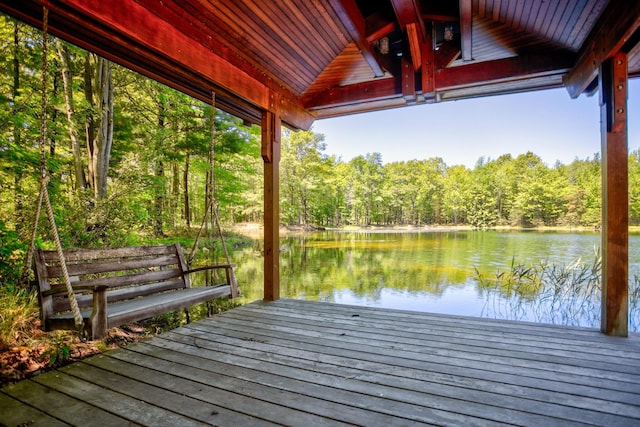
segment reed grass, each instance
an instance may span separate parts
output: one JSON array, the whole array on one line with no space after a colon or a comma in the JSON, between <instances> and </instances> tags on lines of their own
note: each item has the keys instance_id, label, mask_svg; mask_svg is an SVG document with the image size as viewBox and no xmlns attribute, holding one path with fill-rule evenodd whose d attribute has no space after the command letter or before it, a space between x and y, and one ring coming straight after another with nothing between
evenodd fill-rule
<instances>
[{"instance_id":1,"label":"reed grass","mask_svg":"<svg viewBox=\"0 0 640 427\"><path fill-rule=\"evenodd\" d=\"M478 283L485 301L481 316L504 319L530 321L563 325L599 328L601 315L601 280L602 262L599 250L594 247L594 257L589 263L580 259L568 264L547 263L546 261L531 265L518 264L514 258L507 270L488 274L475 267L475 279ZM640 274L634 274L629 281L629 331L640 332Z\"/></svg>"}]
</instances>

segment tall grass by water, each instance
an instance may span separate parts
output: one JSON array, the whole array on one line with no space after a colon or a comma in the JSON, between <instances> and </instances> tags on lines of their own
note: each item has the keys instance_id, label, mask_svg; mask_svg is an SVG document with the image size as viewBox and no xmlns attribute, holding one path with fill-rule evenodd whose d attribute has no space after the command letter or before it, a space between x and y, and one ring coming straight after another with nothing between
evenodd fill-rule
<instances>
[{"instance_id":1,"label":"tall grass by water","mask_svg":"<svg viewBox=\"0 0 640 427\"><path fill-rule=\"evenodd\" d=\"M572 326L599 327L601 316L601 282L602 260L598 250L594 248L594 258L588 263L580 258L570 264L561 264L542 262L530 265L518 264L514 258L509 269L492 273L487 273L475 268L475 277L483 294L485 301L482 313L484 317L538 322ZM631 331L640 331L640 276L634 273L629 282L629 327Z\"/></svg>"}]
</instances>

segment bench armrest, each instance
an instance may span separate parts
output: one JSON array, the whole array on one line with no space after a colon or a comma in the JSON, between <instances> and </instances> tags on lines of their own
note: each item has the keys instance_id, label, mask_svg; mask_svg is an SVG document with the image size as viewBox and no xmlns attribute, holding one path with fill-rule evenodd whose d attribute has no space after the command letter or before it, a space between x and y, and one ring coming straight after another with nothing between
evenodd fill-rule
<instances>
[{"instance_id":1,"label":"bench armrest","mask_svg":"<svg viewBox=\"0 0 640 427\"><path fill-rule=\"evenodd\" d=\"M226 277L226 282L231 288L231 297L234 298L238 297L240 295L235 278L233 272L233 268L235 268L237 264L229 263L227 264L219 264L209 265L188 270L184 272L186 275L190 273L215 269L224 269Z\"/></svg>"},{"instance_id":2,"label":"bench armrest","mask_svg":"<svg viewBox=\"0 0 640 427\"><path fill-rule=\"evenodd\" d=\"M221 268L228 269L235 268L237 264L216 264L212 265L209 265L188 270L183 273L188 274L201 271L202 271L214 269L223 269Z\"/></svg>"}]
</instances>

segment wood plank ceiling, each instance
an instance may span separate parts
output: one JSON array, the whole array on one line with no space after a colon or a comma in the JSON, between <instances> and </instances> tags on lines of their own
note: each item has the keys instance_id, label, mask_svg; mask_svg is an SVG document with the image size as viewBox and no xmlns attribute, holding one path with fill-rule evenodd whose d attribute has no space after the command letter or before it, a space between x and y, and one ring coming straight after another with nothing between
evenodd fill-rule
<instances>
[{"instance_id":1,"label":"wood plank ceiling","mask_svg":"<svg viewBox=\"0 0 640 427\"><path fill-rule=\"evenodd\" d=\"M279 112L287 125L293 128L308 128L315 119L387 108L563 86L563 79L589 50L585 43L603 15L639 15L637 3L624 0L301 0L276 1L244 0L223 1L205 0L49 0L13 1L0 0L0 10L38 26L42 25L42 5L50 7L50 32L206 101L215 90L222 108L251 122L259 122L261 112L267 109ZM629 75L640 75L640 60L637 47L639 16L632 16L622 34L629 57ZM582 85L589 93L595 89L589 70L583 70L589 81Z\"/></svg>"}]
</instances>

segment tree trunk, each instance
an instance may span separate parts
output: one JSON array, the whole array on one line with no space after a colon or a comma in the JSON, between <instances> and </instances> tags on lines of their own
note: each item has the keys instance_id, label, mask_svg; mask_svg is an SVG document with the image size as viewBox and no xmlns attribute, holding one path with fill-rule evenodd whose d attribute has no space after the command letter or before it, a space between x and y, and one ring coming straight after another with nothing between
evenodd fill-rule
<instances>
[{"instance_id":1,"label":"tree trunk","mask_svg":"<svg viewBox=\"0 0 640 427\"><path fill-rule=\"evenodd\" d=\"M48 133L49 143L49 154L50 158L54 158L56 153L57 143L59 136L57 133L57 127L53 125ZM58 67L57 62L53 64L55 68L51 74L53 75L53 82L52 93L48 97L55 100L58 99L59 86ZM53 107L49 107L48 111L48 115L51 123L57 123L58 113L58 109Z\"/></svg>"},{"instance_id":2,"label":"tree trunk","mask_svg":"<svg viewBox=\"0 0 640 427\"><path fill-rule=\"evenodd\" d=\"M75 175L76 191L79 192L86 187L86 181L84 171L83 160L80 145L77 136L75 122L76 122L75 113L75 109L73 103L73 83L70 65L70 57L68 47L59 40L56 46L61 65L61 73L63 81L65 105L66 110L68 131L74 158L74 171Z\"/></svg>"},{"instance_id":3,"label":"tree trunk","mask_svg":"<svg viewBox=\"0 0 640 427\"><path fill-rule=\"evenodd\" d=\"M179 216L177 215L180 197L180 176L179 163L176 161L172 161L172 187L171 208L171 212L177 213L171 216L174 228L176 225L176 221Z\"/></svg>"},{"instance_id":4,"label":"tree trunk","mask_svg":"<svg viewBox=\"0 0 640 427\"><path fill-rule=\"evenodd\" d=\"M84 68L84 94L88 107L86 112L85 125L85 141L88 160L87 165L88 169L89 185L94 191L94 196L97 196L96 176L94 158L94 142L96 138L95 107L94 92L94 68L91 62L91 54L87 52L85 55Z\"/></svg>"},{"instance_id":5,"label":"tree trunk","mask_svg":"<svg viewBox=\"0 0 640 427\"><path fill-rule=\"evenodd\" d=\"M14 117L18 113L17 110L19 104L18 99L20 92L20 66L19 49L20 45L19 34L19 27L17 21L14 21L14 34L13 57L13 78L12 95L13 101L11 109ZM19 231L22 226L23 220L22 216L24 203L23 198L24 192L22 186L22 173L23 169L20 165L14 168L14 204L15 208L16 226ZM16 148L20 149L22 142L21 126L18 125L17 119L13 128L13 137Z\"/></svg>"},{"instance_id":6,"label":"tree trunk","mask_svg":"<svg viewBox=\"0 0 640 427\"><path fill-rule=\"evenodd\" d=\"M154 220L154 234L159 237L164 235L163 222L163 206L165 197L164 194L164 163L160 154L156 161L155 171L156 183L154 187L155 195L154 207L155 211ZM158 133L157 150L159 154L163 152L162 147L164 145L165 133L165 125L166 107L162 97L159 96L158 103Z\"/></svg>"},{"instance_id":7,"label":"tree trunk","mask_svg":"<svg viewBox=\"0 0 640 427\"><path fill-rule=\"evenodd\" d=\"M189 175L190 157L188 151L185 156L185 162L183 174L183 182L184 204L184 217L186 224L187 229L190 229L191 225L190 197L189 196Z\"/></svg>"},{"instance_id":8,"label":"tree trunk","mask_svg":"<svg viewBox=\"0 0 640 427\"><path fill-rule=\"evenodd\" d=\"M102 199L106 197L107 193L107 182L111 149L113 142L113 123L114 91L112 77L112 66L111 62L103 58L99 58L97 70L98 72L97 80L100 96L99 121L99 132L96 141L97 146L94 150L94 159L96 178L96 195L98 199Z\"/></svg>"},{"instance_id":9,"label":"tree trunk","mask_svg":"<svg viewBox=\"0 0 640 427\"><path fill-rule=\"evenodd\" d=\"M155 204L154 232L157 237L164 237L163 222L163 214L164 192L164 165L162 160L158 159L155 170L155 175L157 179L156 187Z\"/></svg>"},{"instance_id":10,"label":"tree trunk","mask_svg":"<svg viewBox=\"0 0 640 427\"><path fill-rule=\"evenodd\" d=\"M95 200L105 199L107 192L107 183L110 155L113 142L113 119L114 91L112 79L112 66L111 62L103 58L98 57L95 70L91 63L91 54L87 53L85 57L84 84L85 97L89 106L86 119L86 138L90 184L94 191ZM99 105L96 106L95 98L99 99Z\"/></svg>"}]
</instances>

